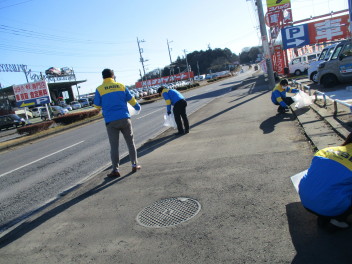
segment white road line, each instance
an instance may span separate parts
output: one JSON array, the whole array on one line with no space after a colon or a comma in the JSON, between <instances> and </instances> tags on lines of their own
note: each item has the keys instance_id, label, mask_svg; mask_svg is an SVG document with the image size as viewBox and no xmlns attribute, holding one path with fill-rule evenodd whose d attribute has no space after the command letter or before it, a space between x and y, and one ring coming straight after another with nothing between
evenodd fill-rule
<instances>
[{"instance_id":1,"label":"white road line","mask_svg":"<svg viewBox=\"0 0 352 264\"><path fill-rule=\"evenodd\" d=\"M152 114L158 111L164 110L164 108L159 108L161 109L156 110L145 115L141 116L135 119L140 119Z\"/></svg>"},{"instance_id":2,"label":"white road line","mask_svg":"<svg viewBox=\"0 0 352 264\"><path fill-rule=\"evenodd\" d=\"M0 175L0 178L6 175L23 168L39 161L49 157L65 150L75 146L84 142L84 141L85 140L81 141L72 145L57 151L41 158L24 165L21 166L17 168L7 172Z\"/></svg>"}]
</instances>

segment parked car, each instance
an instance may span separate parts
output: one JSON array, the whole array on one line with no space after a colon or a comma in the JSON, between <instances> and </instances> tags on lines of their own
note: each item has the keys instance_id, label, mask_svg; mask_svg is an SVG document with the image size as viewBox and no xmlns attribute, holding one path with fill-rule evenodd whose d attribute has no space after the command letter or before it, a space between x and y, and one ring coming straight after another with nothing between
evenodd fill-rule
<instances>
[{"instance_id":1,"label":"parked car","mask_svg":"<svg viewBox=\"0 0 352 264\"><path fill-rule=\"evenodd\" d=\"M317 81L317 76L318 68L319 64L325 61L329 60L334 50L337 45L337 43L336 43L326 47L322 50L318 59L316 60L318 61L313 61L309 64L308 71L308 75L309 79L316 83Z\"/></svg>"},{"instance_id":2,"label":"parked car","mask_svg":"<svg viewBox=\"0 0 352 264\"><path fill-rule=\"evenodd\" d=\"M24 118L22 118L15 114L10 114L8 115L0 116L0 129L17 128L15 127L23 126L25 125L25 121Z\"/></svg>"},{"instance_id":3,"label":"parked car","mask_svg":"<svg viewBox=\"0 0 352 264\"><path fill-rule=\"evenodd\" d=\"M15 114L23 118L29 118L33 118L33 115L31 111L26 110L22 108L21 108L17 110L15 110ZM26 116L27 113L27 117Z\"/></svg>"},{"instance_id":4,"label":"parked car","mask_svg":"<svg viewBox=\"0 0 352 264\"><path fill-rule=\"evenodd\" d=\"M46 76L47 75L52 75L57 76L61 75L61 71L60 69L55 67L52 67L48 69L45 71Z\"/></svg>"},{"instance_id":5,"label":"parked car","mask_svg":"<svg viewBox=\"0 0 352 264\"><path fill-rule=\"evenodd\" d=\"M71 106L71 105L64 104L60 106L64 109L68 109L66 110L71 111L73 110Z\"/></svg>"},{"instance_id":6,"label":"parked car","mask_svg":"<svg viewBox=\"0 0 352 264\"><path fill-rule=\"evenodd\" d=\"M31 112L34 118L35 117L40 117L41 114L40 109L42 108L46 108L44 107L35 107L28 110L32 111Z\"/></svg>"},{"instance_id":7,"label":"parked car","mask_svg":"<svg viewBox=\"0 0 352 264\"><path fill-rule=\"evenodd\" d=\"M136 98L134 99L139 99L139 93L135 92L134 90L130 90L131 95L134 97Z\"/></svg>"},{"instance_id":8,"label":"parked car","mask_svg":"<svg viewBox=\"0 0 352 264\"><path fill-rule=\"evenodd\" d=\"M70 102L70 104L73 110L79 109L83 107L82 106L78 101L74 101Z\"/></svg>"},{"instance_id":9,"label":"parked car","mask_svg":"<svg viewBox=\"0 0 352 264\"><path fill-rule=\"evenodd\" d=\"M73 74L73 70L68 67L63 67L59 70L61 71L61 75L72 75Z\"/></svg>"},{"instance_id":10,"label":"parked car","mask_svg":"<svg viewBox=\"0 0 352 264\"><path fill-rule=\"evenodd\" d=\"M68 113L68 110L66 109L64 109L60 106L50 106L48 107L49 109L51 118L58 117L58 116L62 116ZM41 114L40 115L42 120L46 120L48 117L47 109L44 107L40 109Z\"/></svg>"},{"instance_id":11,"label":"parked car","mask_svg":"<svg viewBox=\"0 0 352 264\"><path fill-rule=\"evenodd\" d=\"M40 109L40 116L42 120L44 120L48 119L48 113L46 108L44 107ZM50 116L51 118L54 117L52 112L50 112Z\"/></svg>"},{"instance_id":12,"label":"parked car","mask_svg":"<svg viewBox=\"0 0 352 264\"><path fill-rule=\"evenodd\" d=\"M63 108L60 106L52 106L50 107L54 115L55 116L59 116L67 114L69 112L68 110Z\"/></svg>"},{"instance_id":13,"label":"parked car","mask_svg":"<svg viewBox=\"0 0 352 264\"><path fill-rule=\"evenodd\" d=\"M83 107L89 107L90 105L89 100L86 98L81 98L79 99L78 100L78 101L81 105Z\"/></svg>"},{"instance_id":14,"label":"parked car","mask_svg":"<svg viewBox=\"0 0 352 264\"><path fill-rule=\"evenodd\" d=\"M289 63L289 73L297 76L300 75L308 69L309 63L318 58L320 53L312 53L308 54L304 54L304 55L293 58Z\"/></svg>"},{"instance_id":15,"label":"parked car","mask_svg":"<svg viewBox=\"0 0 352 264\"><path fill-rule=\"evenodd\" d=\"M92 105L94 104L94 98L92 97L88 97L89 104Z\"/></svg>"},{"instance_id":16,"label":"parked car","mask_svg":"<svg viewBox=\"0 0 352 264\"><path fill-rule=\"evenodd\" d=\"M328 61L323 62L319 64L317 78L318 82L327 88L335 86L339 82L352 82L352 40L347 40L339 43L335 48L333 53Z\"/></svg>"}]
</instances>

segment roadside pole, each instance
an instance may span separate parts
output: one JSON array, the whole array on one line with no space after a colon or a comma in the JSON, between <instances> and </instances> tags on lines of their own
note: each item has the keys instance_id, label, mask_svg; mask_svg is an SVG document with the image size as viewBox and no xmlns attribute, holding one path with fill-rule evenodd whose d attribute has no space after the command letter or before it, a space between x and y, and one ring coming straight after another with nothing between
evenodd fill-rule
<instances>
[{"instance_id":1,"label":"roadside pole","mask_svg":"<svg viewBox=\"0 0 352 264\"><path fill-rule=\"evenodd\" d=\"M264 51L264 56L266 61L268 78L269 80L269 90L273 89L275 85L275 81L271 56L268 40L268 39L265 22L264 17L262 2L262 0L257 0L256 3L257 5L258 15L260 26L260 30L261 34L262 44Z\"/></svg>"}]
</instances>

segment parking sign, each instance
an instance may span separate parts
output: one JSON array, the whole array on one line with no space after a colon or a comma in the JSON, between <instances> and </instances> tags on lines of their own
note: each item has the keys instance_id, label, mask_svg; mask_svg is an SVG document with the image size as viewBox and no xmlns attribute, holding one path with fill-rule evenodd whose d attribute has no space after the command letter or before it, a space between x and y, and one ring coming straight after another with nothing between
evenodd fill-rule
<instances>
[{"instance_id":1,"label":"parking sign","mask_svg":"<svg viewBox=\"0 0 352 264\"><path fill-rule=\"evenodd\" d=\"M20 107L25 107L38 105L43 104L50 103L50 96L48 87L46 81L43 80L38 82L28 83L20 85L14 85L13 88L14 93L16 101L16 105Z\"/></svg>"},{"instance_id":2,"label":"parking sign","mask_svg":"<svg viewBox=\"0 0 352 264\"><path fill-rule=\"evenodd\" d=\"M304 24L290 27L286 27L281 30L283 44L283 48L286 49L300 47L310 44L309 33L308 28L308 24Z\"/></svg>"}]
</instances>

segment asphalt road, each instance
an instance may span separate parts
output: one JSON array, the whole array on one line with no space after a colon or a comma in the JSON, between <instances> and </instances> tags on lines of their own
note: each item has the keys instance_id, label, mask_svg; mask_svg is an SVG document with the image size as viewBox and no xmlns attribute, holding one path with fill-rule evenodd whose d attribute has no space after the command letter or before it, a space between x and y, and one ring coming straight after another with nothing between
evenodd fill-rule
<instances>
[{"instance_id":1,"label":"asphalt road","mask_svg":"<svg viewBox=\"0 0 352 264\"><path fill-rule=\"evenodd\" d=\"M62 194L75 187L92 175L110 166L110 150L104 123L100 121L82 126L75 129L63 132L0 154L0 232L12 226L30 215L34 212L43 208ZM140 115L132 117L136 145L139 146L167 129L163 125L163 115L165 111L164 101L161 100L150 104L143 105ZM249 77L252 72L248 71L237 76L183 93L188 101L187 112L190 114L205 106L211 101L218 97L228 93L234 85ZM127 148L121 135L120 156L127 156Z\"/></svg>"}]
</instances>

